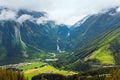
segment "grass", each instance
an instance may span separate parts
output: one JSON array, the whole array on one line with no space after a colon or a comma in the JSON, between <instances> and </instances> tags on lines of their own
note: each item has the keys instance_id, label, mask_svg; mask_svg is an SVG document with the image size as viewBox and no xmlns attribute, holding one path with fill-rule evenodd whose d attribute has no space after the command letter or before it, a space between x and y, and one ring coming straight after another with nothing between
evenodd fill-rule
<instances>
[{"instance_id":1,"label":"grass","mask_svg":"<svg viewBox=\"0 0 120 80\"><path fill-rule=\"evenodd\" d=\"M60 74L66 76L70 75L77 74L76 72L68 71L60 70L55 68L55 67L48 65L49 66L45 66L41 68L28 70L24 72L25 77L26 77L30 78L28 79L31 80L32 77L39 74L44 73L53 73Z\"/></svg>"},{"instance_id":2,"label":"grass","mask_svg":"<svg viewBox=\"0 0 120 80\"><path fill-rule=\"evenodd\" d=\"M111 45L106 45L100 48L94 52L93 53L89 58L90 59L96 59L102 63L103 64L115 64L115 62L114 58L112 54L112 52L113 51L109 50L109 46Z\"/></svg>"},{"instance_id":3,"label":"grass","mask_svg":"<svg viewBox=\"0 0 120 80\"><path fill-rule=\"evenodd\" d=\"M42 62L38 63L40 62L34 62L29 65L23 66L19 69L23 70L27 70L34 69L36 67L40 67L45 65L47 63Z\"/></svg>"}]
</instances>

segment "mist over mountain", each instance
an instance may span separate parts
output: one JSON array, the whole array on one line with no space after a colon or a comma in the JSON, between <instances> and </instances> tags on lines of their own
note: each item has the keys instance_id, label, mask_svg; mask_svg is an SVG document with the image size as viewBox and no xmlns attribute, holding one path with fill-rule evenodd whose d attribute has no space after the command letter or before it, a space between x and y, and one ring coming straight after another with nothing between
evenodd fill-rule
<instances>
[{"instance_id":1,"label":"mist over mountain","mask_svg":"<svg viewBox=\"0 0 120 80\"><path fill-rule=\"evenodd\" d=\"M7 59L11 59L11 62L15 63L13 59L19 58L18 59L19 62L19 59L31 57L30 56L29 54L31 53L35 54L32 52L28 52L32 49L39 52L47 52L45 53L52 52L58 52L65 51L67 48L68 43L66 43L67 39L69 36L68 34L70 30L69 29L66 25L58 25L54 22L56 21L48 20L46 18L46 14L47 13L43 12L30 11L22 9L18 10L14 10L7 8L5 8L1 7L0 12L0 29L1 37L0 41L1 49L1 60ZM3 60L2 62L4 62Z\"/></svg>"},{"instance_id":2,"label":"mist over mountain","mask_svg":"<svg viewBox=\"0 0 120 80\"><path fill-rule=\"evenodd\" d=\"M120 25L120 16L119 7L111 8L110 8L105 11L101 11L100 13L92 15L89 15L77 22L73 25L71 27L63 24L56 24L56 22L52 20L48 20L47 18L47 14L46 12L42 12L32 11L24 9L18 9L18 10L2 7L0 9L0 49L1 55L0 59L2 63L7 63L6 60L12 59L11 60L9 63L13 63L17 62L13 59L18 59L18 62L23 60L26 59L32 58L32 56L34 53L35 52L44 53L55 52L53 53L71 52L75 52L75 51L88 46L97 38L102 35L114 28ZM88 55L82 53L82 56L86 57Z\"/></svg>"},{"instance_id":3,"label":"mist over mountain","mask_svg":"<svg viewBox=\"0 0 120 80\"><path fill-rule=\"evenodd\" d=\"M76 28L72 31L71 36L72 39L75 40L79 40L77 41L76 42L77 46L81 47L87 44L98 37L102 34L106 33L104 32L111 30L109 29L116 27L114 26L119 26L120 24L120 15L119 17L120 12L116 10L118 10L118 7L114 7L116 8L111 8L107 10L94 15L89 16L84 19L83 19L82 23L79 22L74 25L73 24L73 28L75 26ZM75 45L74 42L73 45ZM81 25L78 25L79 24Z\"/></svg>"},{"instance_id":4,"label":"mist over mountain","mask_svg":"<svg viewBox=\"0 0 120 80\"><path fill-rule=\"evenodd\" d=\"M74 67L72 66L74 69L75 65L79 65L81 62L78 61L81 60L82 60L89 63L93 65L96 64L103 64L101 65L110 64L115 64L119 65L119 50L120 46L119 41L120 30L119 32L120 24L120 12L118 11L118 7L114 7L116 8L111 8L106 11L103 14L102 12L98 14L92 15L86 19L85 20L82 24L79 22L73 26L77 27L75 28L74 28L72 33L71 34L71 41L77 40L75 42L75 43L73 42L74 48L77 49L73 55L70 57L73 57L75 59L75 63L73 63ZM77 24L80 23L80 25ZM76 63L77 62L79 63Z\"/></svg>"},{"instance_id":5,"label":"mist over mountain","mask_svg":"<svg viewBox=\"0 0 120 80\"><path fill-rule=\"evenodd\" d=\"M91 1L85 0L29 0L31 1L25 0L0 0L0 80L119 80L120 78L120 0L89 0Z\"/></svg>"}]
</instances>

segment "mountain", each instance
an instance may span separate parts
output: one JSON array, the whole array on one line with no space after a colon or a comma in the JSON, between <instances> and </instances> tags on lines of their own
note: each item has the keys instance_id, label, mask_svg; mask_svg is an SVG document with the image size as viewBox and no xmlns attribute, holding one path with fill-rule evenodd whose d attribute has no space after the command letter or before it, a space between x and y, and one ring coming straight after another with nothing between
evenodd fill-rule
<instances>
[{"instance_id":1,"label":"mountain","mask_svg":"<svg viewBox=\"0 0 120 80\"><path fill-rule=\"evenodd\" d=\"M71 32L71 36L69 37L71 37L71 41L72 45L74 45L73 49L74 48L79 48L85 46L83 45L87 45L87 44L92 42L92 40L93 40L99 36L107 31L108 31L115 26L119 26L120 24L120 12L117 12L117 7L115 8L111 8L106 11L100 12L100 13L89 16L88 16L82 20L82 23L80 23L81 21L76 23L76 24L72 26L75 27L73 26L77 27ZM81 25L78 25L79 24Z\"/></svg>"},{"instance_id":2,"label":"mountain","mask_svg":"<svg viewBox=\"0 0 120 80\"><path fill-rule=\"evenodd\" d=\"M61 67L70 70L80 71L84 71L92 69L98 66L98 67L103 65L111 67L111 66L115 65L119 65L120 56L119 52L120 54L120 21L120 12L117 11L118 8L116 7L117 8L113 8L106 10L108 11L100 12L100 13L85 17L84 19L79 21L71 28L70 29L70 35L68 39L69 43L70 42L69 46L73 52L71 53L65 53L61 55L58 55L59 59L54 66L59 67ZM112 12L112 16L111 14Z\"/></svg>"},{"instance_id":3,"label":"mountain","mask_svg":"<svg viewBox=\"0 0 120 80\"><path fill-rule=\"evenodd\" d=\"M0 52L1 52L0 56L0 60L1 64L4 63L15 63L21 61L23 61L28 58L29 59L30 57L30 59L35 55L39 57L41 53L42 54L45 53L54 52L61 53L61 52L66 50L67 48L68 43L65 43L68 41L66 40L69 35L68 36L69 30L69 28L65 25L58 25L53 21L47 20L45 19L47 14L44 12L39 12L27 10L23 9L17 10L1 7L0 10ZM6 16L3 16L5 15L6 13ZM9 13L9 16L7 16L8 15Z\"/></svg>"},{"instance_id":4,"label":"mountain","mask_svg":"<svg viewBox=\"0 0 120 80\"><path fill-rule=\"evenodd\" d=\"M96 46L97 46L97 47L95 51L92 52L92 55L87 56L86 59L87 60L93 60L91 59L96 60L98 60L100 63L105 64L120 64L119 61L120 57L119 59L120 55L119 56L120 50L119 51L120 46L120 26L116 27L115 27L105 34L101 36L98 40L96 38L95 44L97 40L97 43ZM99 44L98 42L99 40ZM97 45L99 45L98 47Z\"/></svg>"},{"instance_id":5,"label":"mountain","mask_svg":"<svg viewBox=\"0 0 120 80\"><path fill-rule=\"evenodd\" d=\"M86 61L90 62L94 62L91 64L119 64L119 51L120 43L119 45L120 30L120 26L117 26L115 27L103 34L99 36L99 38L94 39L88 46L84 47L80 48L82 49L77 50L75 56L77 59L81 59L85 61L86 63Z\"/></svg>"},{"instance_id":6,"label":"mountain","mask_svg":"<svg viewBox=\"0 0 120 80\"><path fill-rule=\"evenodd\" d=\"M79 48L70 56L69 56L71 59L71 61L73 57L74 59L74 63L70 64L73 66L77 61L82 60L86 63L95 64L99 64L97 65L104 64L120 64L119 61L120 57L119 53L120 53L119 49L120 47L120 16L120 12L117 12L117 8L112 8L107 11L103 13L98 13L100 14L93 15L87 18L85 22L79 25L77 23L77 27L75 28L74 29L70 36L72 41L76 40L75 43L73 41L73 46L74 44L75 48ZM81 64L81 61L78 63ZM76 26L75 24L74 26Z\"/></svg>"},{"instance_id":7,"label":"mountain","mask_svg":"<svg viewBox=\"0 0 120 80\"><path fill-rule=\"evenodd\" d=\"M116 42L112 39L114 41L111 41L111 37L113 38L113 36L108 36L110 34L115 33L117 32L113 32L119 30L120 29L116 29L120 26L120 12L116 10L118 9L118 7L112 8L109 9L105 11L101 11L100 13L92 15L90 15L86 17L82 20L78 21L76 24L69 27L67 25L61 24L56 24L55 21L49 20L47 18L47 13L28 10L22 9L16 10L8 8L0 7L0 52L1 52L0 56L0 60L1 64L4 63L15 63L35 58L41 58L42 55L46 55L48 56L49 55L44 53L61 53L66 52L73 53L67 55L71 59L67 60L72 63L76 61L84 60L87 61L97 59L96 63L97 62L101 61L102 64L106 63L105 60L107 60L111 59L110 64L115 64L117 58L114 58L113 53L111 50L110 46L112 45L107 43L107 42L111 43L115 43ZM110 57L108 58L110 59L105 59L102 63L101 58L95 56L99 54L103 55L102 52L106 52L108 54L104 55ZM103 43L106 43L106 44L103 45ZM104 38L106 39L108 40L104 40ZM9 16L6 15L10 14L9 15ZM108 38L105 37L110 37Z\"/></svg>"}]
</instances>

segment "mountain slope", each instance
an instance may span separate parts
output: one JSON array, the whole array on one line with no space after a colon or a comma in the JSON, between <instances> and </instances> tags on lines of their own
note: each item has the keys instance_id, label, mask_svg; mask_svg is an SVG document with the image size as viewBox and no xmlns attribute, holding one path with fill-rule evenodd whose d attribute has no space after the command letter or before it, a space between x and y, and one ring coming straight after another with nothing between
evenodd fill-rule
<instances>
[{"instance_id":1,"label":"mountain slope","mask_svg":"<svg viewBox=\"0 0 120 80\"><path fill-rule=\"evenodd\" d=\"M99 48L99 49L92 53L94 54L90 56L91 59L91 57L100 61L103 61L100 63L105 64L103 63L110 64L114 64L114 62L117 64L119 64L119 60L120 54L119 56L120 50L119 52L120 46L120 41L119 43L120 39L119 36L120 38L120 33L119 32L115 34L117 35L115 36L111 36L107 39L102 42L103 43L107 42L109 43L105 44ZM101 50L100 52L98 51L102 48L104 51ZM112 34L116 32L114 30ZM110 54L108 55L105 57L106 54ZM99 56L100 54L101 56L102 57ZM118 29L119 30L120 32L120 29ZM96 58L99 57L98 59Z\"/></svg>"},{"instance_id":2,"label":"mountain slope","mask_svg":"<svg viewBox=\"0 0 120 80\"><path fill-rule=\"evenodd\" d=\"M86 61L90 61L94 62L93 65L96 61L96 64L119 64L119 54L120 50L119 52L120 44L120 37L119 39L120 35L120 27L118 26L119 27L115 27L113 28L109 31L103 34L94 40L93 41L93 42L86 47L79 49L81 50L76 51L76 54L75 55L78 59L81 58Z\"/></svg>"},{"instance_id":3,"label":"mountain slope","mask_svg":"<svg viewBox=\"0 0 120 80\"><path fill-rule=\"evenodd\" d=\"M69 30L69 28L65 25L58 25L53 21L48 20L44 20L42 19L46 17L46 13L44 12L40 12L25 10L24 9L18 10L17 11L12 9L1 7L0 10L0 53L1 51L0 56L1 56L0 59L1 64L4 63L15 63L20 61L24 61L26 59L31 59L33 55L38 55L38 58L41 54L46 53L53 52L57 52L59 53L66 50L67 48L68 43L65 42L68 40L66 40ZM9 14L13 15L11 16L2 17L4 16L3 13Z\"/></svg>"},{"instance_id":4,"label":"mountain slope","mask_svg":"<svg viewBox=\"0 0 120 80\"><path fill-rule=\"evenodd\" d=\"M19 10L15 10L1 7L0 10L0 49L1 55L0 59L1 63L14 63L18 61L24 61L27 59L32 59L34 55L34 57L38 57L42 54L45 53L49 53L53 52L56 53L69 52L73 54L68 55L71 59L71 63L76 61L80 59L88 58L94 59L98 59L101 63L106 63L104 61L108 59L105 59L103 62L101 59L103 56L101 58L97 58L95 55L102 54L100 55L108 56L112 60L108 63L110 63L114 64L113 53L114 49L110 47L112 46L111 45L116 45L117 41L112 41L117 37L116 32L120 31L117 29L120 24L120 12L117 12L117 6L116 8L112 8L108 10L105 12L100 13L89 16L80 21L71 27L68 28L68 26L63 24L59 25L55 23L55 21L48 20L46 19L47 15L48 14L44 12L40 12L25 10L23 9ZM9 16L3 17L4 12L6 14L10 14L13 16ZM100 53L104 51L105 53L106 51L106 55ZM94 56L91 57L90 54L92 54L93 52ZM111 42L111 44L109 44L107 43ZM115 63L116 61L117 57L116 59L115 57Z\"/></svg>"},{"instance_id":5,"label":"mountain slope","mask_svg":"<svg viewBox=\"0 0 120 80\"><path fill-rule=\"evenodd\" d=\"M71 36L70 35L72 45L74 45L73 49L74 48L79 48L84 46L85 45L90 43L96 38L102 34L108 31L115 26L119 26L120 24L120 15L118 14L120 14L118 11L117 13L117 8L111 8L105 12L101 13L103 12L93 15L92 15L88 17L86 18L88 19L85 19L84 23L83 23L79 25L77 24L76 26L76 23L73 27L75 26L76 28L72 31ZM79 21L78 23L80 23Z\"/></svg>"}]
</instances>

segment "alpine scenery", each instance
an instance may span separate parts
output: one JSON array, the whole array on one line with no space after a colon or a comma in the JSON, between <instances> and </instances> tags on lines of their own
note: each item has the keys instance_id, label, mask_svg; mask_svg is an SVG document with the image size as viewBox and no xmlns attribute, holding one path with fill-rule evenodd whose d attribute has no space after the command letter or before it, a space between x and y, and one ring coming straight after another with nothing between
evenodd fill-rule
<instances>
[{"instance_id":1,"label":"alpine scenery","mask_svg":"<svg viewBox=\"0 0 120 80\"><path fill-rule=\"evenodd\" d=\"M120 0L62 0L17 0L0 0L0 80L120 80Z\"/></svg>"}]
</instances>

